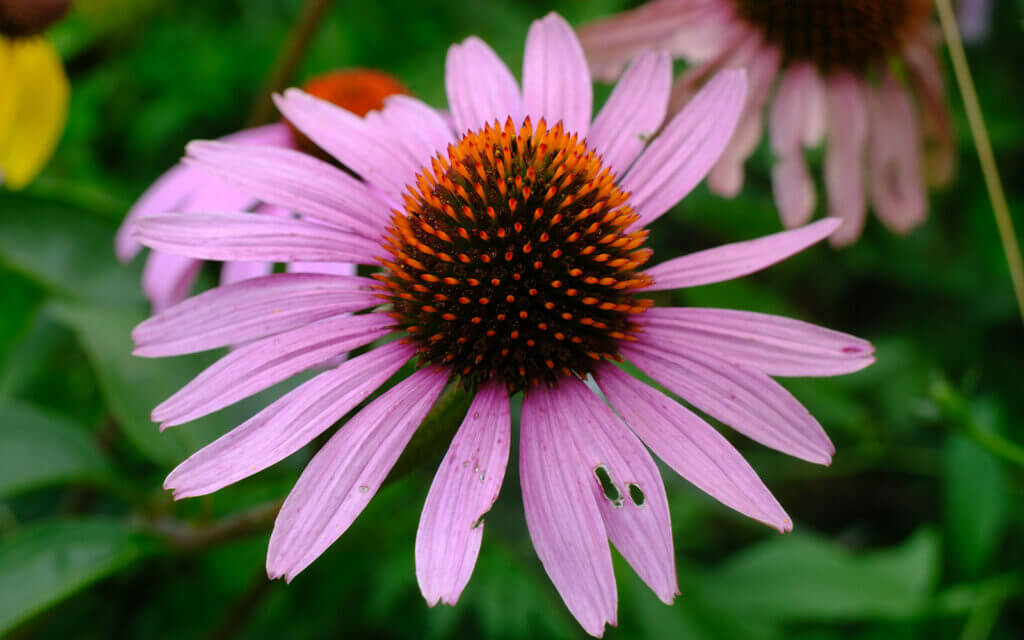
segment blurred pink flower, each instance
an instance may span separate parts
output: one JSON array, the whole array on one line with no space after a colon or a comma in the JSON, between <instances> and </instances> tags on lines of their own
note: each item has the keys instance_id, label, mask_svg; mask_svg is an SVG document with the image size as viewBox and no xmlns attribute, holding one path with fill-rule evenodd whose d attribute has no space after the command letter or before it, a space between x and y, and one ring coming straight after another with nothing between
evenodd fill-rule
<instances>
[{"instance_id":1,"label":"blurred pink flower","mask_svg":"<svg viewBox=\"0 0 1024 640\"><path fill-rule=\"evenodd\" d=\"M861 236L869 198L883 223L896 233L907 233L926 219L927 210L926 178L937 186L950 180L954 169L954 147L941 74L935 51L940 36L929 20L929 0L831 0L654 0L639 8L583 26L579 34L596 78L614 79L637 52L661 48L692 63L673 86L672 109L687 103L697 89L720 68L748 68L751 91L735 137L709 176L709 186L718 194L733 198L744 182L744 164L761 140L766 110L775 160L772 176L775 199L784 225L791 228L807 223L817 207L816 188L804 158L804 149L826 142L824 172L829 214L845 221L831 239L833 245L849 245Z\"/></svg>"},{"instance_id":2,"label":"blurred pink flower","mask_svg":"<svg viewBox=\"0 0 1024 640\"><path fill-rule=\"evenodd\" d=\"M991 0L959 0L956 4L958 22L963 39L968 43L976 43L986 39L991 28L992 12L993 7Z\"/></svg>"},{"instance_id":3,"label":"blurred pink flower","mask_svg":"<svg viewBox=\"0 0 1024 640\"><path fill-rule=\"evenodd\" d=\"M154 213L181 212L193 213L235 211L250 211L284 217L293 215L286 210L262 204L260 200L224 182L216 176L182 162L165 173L139 198L127 215L115 238L115 253L122 262L130 262L143 248L133 237L134 223L139 217ZM310 93L360 115L381 107L386 96L405 92L404 87L388 75L378 71L356 69L330 72L313 77L304 87ZM186 298L192 290L202 262L193 258L152 250L146 262L142 279L142 290L155 311L160 311ZM323 153L284 121L225 136L219 140L227 143L303 150L314 155ZM274 267L273 262L255 261L227 261L221 268L220 283L224 285L271 273ZM323 273L350 275L355 274L355 265L342 263L291 262L286 267L289 272Z\"/></svg>"},{"instance_id":4,"label":"blurred pink flower","mask_svg":"<svg viewBox=\"0 0 1024 640\"><path fill-rule=\"evenodd\" d=\"M790 319L748 312L697 308L659 308L634 295L718 282L758 271L828 236L840 222L831 219L763 238L701 251L642 270L650 255L645 228L697 186L725 150L745 100L745 73L726 70L712 79L662 129L672 80L668 55L645 53L628 68L597 117L592 119L592 89L582 50L570 26L554 13L532 24L526 40L522 88L489 46L474 36L448 50L445 79L451 119L416 99L397 95L363 118L295 89L277 100L286 119L365 182L313 157L287 149L198 141L187 148L190 166L209 170L252 198L302 215L298 219L231 213L149 215L135 220L135 237L153 249L195 259L278 262L311 261L356 263L384 268L375 279L319 274L273 274L212 289L145 321L133 332L137 355L156 358L240 344L152 412L165 428L206 415L348 351L375 343L372 349L304 383L181 464L165 481L177 498L208 494L270 466L300 449L362 403L415 355L417 370L358 411L315 454L284 503L270 538L268 575L292 580L347 530L377 491L446 384L461 385L475 396L430 487L415 542L416 576L428 604L454 604L469 581L481 544L485 517L499 494L511 447L510 396L524 392L520 432L520 473L526 522L537 554L568 608L587 632L598 637L616 618L617 600L609 540L663 602L670 603L678 592L667 497L649 447L672 468L722 503L784 532L792 521L742 456L704 419L616 366L623 358L701 410L765 445L814 463L829 464L834 448L818 422L772 376L830 376L858 370L873 362L873 347L863 340ZM583 383L592 376L608 403Z\"/></svg>"}]
</instances>

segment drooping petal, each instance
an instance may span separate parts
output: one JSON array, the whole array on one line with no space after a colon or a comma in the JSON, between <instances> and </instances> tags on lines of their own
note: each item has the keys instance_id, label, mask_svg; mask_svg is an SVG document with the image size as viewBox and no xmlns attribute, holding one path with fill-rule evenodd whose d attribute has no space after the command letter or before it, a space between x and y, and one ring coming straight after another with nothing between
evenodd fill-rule
<instances>
[{"instance_id":1,"label":"drooping petal","mask_svg":"<svg viewBox=\"0 0 1024 640\"><path fill-rule=\"evenodd\" d=\"M393 147L389 140L384 140L359 117L337 106L296 89L288 89L283 96L274 96L275 103L284 117L315 143L378 189L395 203L401 202L401 195L406 185L406 177L414 174L418 168L407 154Z\"/></svg>"},{"instance_id":2,"label":"drooping petal","mask_svg":"<svg viewBox=\"0 0 1024 640\"><path fill-rule=\"evenodd\" d=\"M718 159L732 135L745 100L746 84L744 71L727 70L719 73L677 114L637 160L622 181L622 188L632 193L631 202L640 216L639 226L649 224L678 202L700 182Z\"/></svg>"},{"instance_id":3,"label":"drooping petal","mask_svg":"<svg viewBox=\"0 0 1024 640\"><path fill-rule=\"evenodd\" d=\"M812 217L817 201L817 197L813 180L809 172L802 150L798 148L787 155L781 157L772 168L772 182L774 199L778 207L783 225L787 228L792 229L806 224Z\"/></svg>"},{"instance_id":4,"label":"drooping petal","mask_svg":"<svg viewBox=\"0 0 1024 640\"><path fill-rule=\"evenodd\" d=\"M619 81L595 120L588 135L588 141L618 176L623 176L661 125L665 117L669 92L671 88L671 60L667 54L650 52L637 58Z\"/></svg>"},{"instance_id":5,"label":"drooping petal","mask_svg":"<svg viewBox=\"0 0 1024 640\"><path fill-rule=\"evenodd\" d=\"M698 488L731 508L782 531L791 531L792 522L780 505L740 453L717 431L706 422L669 397L626 373L613 364L603 364L595 376L601 389L617 412L636 434L670 467Z\"/></svg>"},{"instance_id":6,"label":"drooping petal","mask_svg":"<svg viewBox=\"0 0 1024 640\"><path fill-rule=\"evenodd\" d=\"M492 382L479 389L432 483L424 506L417 533L415 551L417 581L429 607L439 602L454 605L468 582L476 562L483 534L483 519L498 497L508 462L510 437L510 411L508 393L501 383Z\"/></svg>"},{"instance_id":7,"label":"drooping petal","mask_svg":"<svg viewBox=\"0 0 1024 640\"><path fill-rule=\"evenodd\" d=\"M273 263L263 262L227 262L222 265L221 270L219 283L221 287L226 286L247 280L268 275L272 273L274 267Z\"/></svg>"},{"instance_id":8,"label":"drooping petal","mask_svg":"<svg viewBox=\"0 0 1024 640\"><path fill-rule=\"evenodd\" d=\"M502 125L509 116L517 126L523 118L522 99L517 81L504 63L486 43L474 36L450 47L447 54L445 66L445 84L448 101L457 133L462 134L470 130L475 130L496 121Z\"/></svg>"},{"instance_id":9,"label":"drooping petal","mask_svg":"<svg viewBox=\"0 0 1024 640\"><path fill-rule=\"evenodd\" d=\"M868 132L868 118L865 92L866 88L859 79L846 72L838 72L826 79L828 131L828 144L826 149L824 173L828 197L829 215L842 219L843 223L829 239L834 246L845 246L855 241L861 235L866 217L866 190L864 182L863 154Z\"/></svg>"},{"instance_id":10,"label":"drooping petal","mask_svg":"<svg viewBox=\"0 0 1024 640\"><path fill-rule=\"evenodd\" d=\"M765 374L723 361L710 355L697 352L687 355L667 352L638 343L630 343L621 347L622 354L655 380L698 408L754 440L789 455L819 464L829 464L835 449L822 427L791 394Z\"/></svg>"},{"instance_id":11,"label":"drooping petal","mask_svg":"<svg viewBox=\"0 0 1024 640\"><path fill-rule=\"evenodd\" d=\"M14 102L1 110L10 111L9 126L0 139L0 183L7 188L16 190L25 187L42 169L49 159L62 135L67 117L70 88L59 54L50 42L43 38L31 38L12 43L0 40L0 63L5 63L2 92L7 94L0 102ZM7 118L0 117L0 128Z\"/></svg>"},{"instance_id":12,"label":"drooping petal","mask_svg":"<svg viewBox=\"0 0 1024 640\"><path fill-rule=\"evenodd\" d=\"M342 427L312 459L289 494L276 520L270 541L267 562L268 575L272 578L284 577L288 582L318 557L339 537L343 534L376 493L394 464L445 385L448 375L426 367L413 374L375 400Z\"/></svg>"},{"instance_id":13,"label":"drooping petal","mask_svg":"<svg viewBox=\"0 0 1024 640\"><path fill-rule=\"evenodd\" d=\"M555 401L567 405L572 418L560 427L571 432L583 465L592 475L592 487L609 539L644 581L664 603L670 604L678 593L669 509L662 480L656 465L645 447L601 399L582 382L574 378L561 379Z\"/></svg>"},{"instance_id":14,"label":"drooping petal","mask_svg":"<svg viewBox=\"0 0 1024 640\"><path fill-rule=\"evenodd\" d=\"M359 310L375 304L376 299L371 290L374 281L364 278L309 274L272 274L209 290L164 311L140 324L131 334L136 346L134 354L143 357L158 357L196 352L244 342L279 333L346 312Z\"/></svg>"},{"instance_id":15,"label":"drooping petal","mask_svg":"<svg viewBox=\"0 0 1024 640\"><path fill-rule=\"evenodd\" d=\"M373 197L362 182L319 159L299 151L264 146L242 145L196 140L188 145L186 162L218 176L264 202L290 210L300 214L374 238L379 237L387 221L387 207Z\"/></svg>"},{"instance_id":16,"label":"drooping petal","mask_svg":"<svg viewBox=\"0 0 1024 640\"><path fill-rule=\"evenodd\" d=\"M300 449L363 401L401 367L413 354L413 347L396 341L374 349L312 379L283 396L250 419L195 453L172 471L164 482L164 488L173 490L175 500L211 493L269 467Z\"/></svg>"},{"instance_id":17,"label":"drooping petal","mask_svg":"<svg viewBox=\"0 0 1024 640\"><path fill-rule=\"evenodd\" d=\"M931 37L926 33L907 44L904 54L909 77L920 103L920 113L924 147L924 159L928 185L939 187L947 185L955 174L957 150L954 127L945 94L944 77Z\"/></svg>"},{"instance_id":18,"label":"drooping petal","mask_svg":"<svg viewBox=\"0 0 1024 640\"><path fill-rule=\"evenodd\" d=\"M779 316L759 313L720 309L687 307L683 308L652 308L641 316L643 330L639 337L641 342L677 353L701 351L742 366L756 369L773 376L832 376L855 372L874 362L873 345L856 337L807 323Z\"/></svg>"},{"instance_id":19,"label":"drooping petal","mask_svg":"<svg viewBox=\"0 0 1024 640\"><path fill-rule=\"evenodd\" d=\"M153 410L152 418L166 427L184 423L230 405L307 369L316 366L376 339L390 331L393 323L385 314L333 317L243 345L217 361L171 397Z\"/></svg>"},{"instance_id":20,"label":"drooping petal","mask_svg":"<svg viewBox=\"0 0 1024 640\"><path fill-rule=\"evenodd\" d=\"M881 221L894 232L905 234L923 222L926 216L927 204L922 167L920 131L915 109L908 92L892 73L886 73L880 85L869 89L870 119L869 154L869 180L872 203Z\"/></svg>"},{"instance_id":21,"label":"drooping petal","mask_svg":"<svg viewBox=\"0 0 1024 640\"><path fill-rule=\"evenodd\" d=\"M570 25L558 14L550 13L543 18L533 22L528 32L525 48L523 67L523 91L524 113L536 124L542 117L551 128L561 121L567 133L576 133L582 138L587 135L592 116L592 88L589 70L580 44Z\"/></svg>"},{"instance_id":22,"label":"drooping petal","mask_svg":"<svg viewBox=\"0 0 1024 640\"><path fill-rule=\"evenodd\" d=\"M808 147L816 145L824 135L826 111L824 87L816 68L812 63L804 62L792 65L783 74L771 108L770 117L771 140L773 151L780 156L786 156L798 151L802 147Z\"/></svg>"},{"instance_id":23,"label":"drooping petal","mask_svg":"<svg viewBox=\"0 0 1024 640\"><path fill-rule=\"evenodd\" d=\"M381 252L379 243L338 229L295 219L282 219L270 216L241 213L198 213L148 215L135 222L135 236L141 243L154 249L201 259L283 262L301 261L350 262L366 264L376 264L375 256Z\"/></svg>"},{"instance_id":24,"label":"drooping petal","mask_svg":"<svg viewBox=\"0 0 1024 640\"><path fill-rule=\"evenodd\" d=\"M569 610L589 634L600 638L607 623L616 624L617 596L609 546L601 513L594 496L593 486L594 478L586 468L566 427L576 417L553 397L557 392L539 386L529 392L523 402L520 434L520 475L526 521L532 543L545 569Z\"/></svg>"},{"instance_id":25,"label":"drooping petal","mask_svg":"<svg viewBox=\"0 0 1024 640\"><path fill-rule=\"evenodd\" d=\"M830 235L841 223L839 219L827 218L801 228L769 235L753 240L729 244L701 251L667 261L647 270L646 274L654 278L654 283L644 290L662 290L689 287L729 280L756 272L783 260L803 250Z\"/></svg>"},{"instance_id":26,"label":"drooping petal","mask_svg":"<svg viewBox=\"0 0 1024 640\"><path fill-rule=\"evenodd\" d=\"M152 304L154 311L159 312L185 299L189 294L198 275L202 263L192 258L165 252L155 251L148 256L142 275L142 289L145 296Z\"/></svg>"}]
</instances>

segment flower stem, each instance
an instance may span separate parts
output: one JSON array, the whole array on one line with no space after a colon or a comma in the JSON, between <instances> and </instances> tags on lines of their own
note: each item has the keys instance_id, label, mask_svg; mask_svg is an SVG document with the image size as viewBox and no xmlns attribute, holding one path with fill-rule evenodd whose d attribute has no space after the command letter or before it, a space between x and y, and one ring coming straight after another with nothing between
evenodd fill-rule
<instances>
[{"instance_id":1,"label":"flower stem","mask_svg":"<svg viewBox=\"0 0 1024 640\"><path fill-rule=\"evenodd\" d=\"M274 108L270 95L287 88L313 39L323 17L334 0L307 0L303 9L290 30L287 40L272 68L268 74L260 91L257 100L252 109L248 121L249 127L265 124L273 118Z\"/></svg>"},{"instance_id":2,"label":"flower stem","mask_svg":"<svg viewBox=\"0 0 1024 640\"><path fill-rule=\"evenodd\" d=\"M951 0L936 0L936 5L953 66L954 72L964 103L968 121L979 159L1010 273L1021 316L1024 322L1024 266L1009 209L984 121L980 105L968 64Z\"/></svg>"}]
</instances>

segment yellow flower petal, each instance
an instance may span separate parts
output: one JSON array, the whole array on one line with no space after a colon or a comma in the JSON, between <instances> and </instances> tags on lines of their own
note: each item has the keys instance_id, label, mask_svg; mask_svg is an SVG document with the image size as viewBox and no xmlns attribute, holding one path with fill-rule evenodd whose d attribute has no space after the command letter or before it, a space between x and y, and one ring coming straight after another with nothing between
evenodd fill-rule
<instances>
[{"instance_id":1,"label":"yellow flower petal","mask_svg":"<svg viewBox=\"0 0 1024 640\"><path fill-rule=\"evenodd\" d=\"M37 175L51 155L63 131L67 116L69 93L69 84L58 54L49 42L41 38L0 42L0 174L2 183L8 188L21 189Z\"/></svg>"}]
</instances>

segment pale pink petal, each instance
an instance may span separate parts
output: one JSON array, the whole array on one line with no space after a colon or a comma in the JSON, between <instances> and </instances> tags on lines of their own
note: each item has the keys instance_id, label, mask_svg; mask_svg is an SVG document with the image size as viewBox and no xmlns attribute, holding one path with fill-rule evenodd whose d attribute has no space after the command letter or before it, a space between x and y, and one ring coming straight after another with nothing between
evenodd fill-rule
<instances>
[{"instance_id":1,"label":"pale pink petal","mask_svg":"<svg viewBox=\"0 0 1024 640\"><path fill-rule=\"evenodd\" d=\"M700 182L718 159L732 135L745 99L746 83L744 71L726 70L715 76L665 128L646 149L622 180L622 188L632 193L631 202L640 216L639 226L649 224L678 202Z\"/></svg>"},{"instance_id":2,"label":"pale pink petal","mask_svg":"<svg viewBox=\"0 0 1024 640\"><path fill-rule=\"evenodd\" d=\"M671 60L667 54L651 52L638 57L619 81L593 123L587 138L589 143L602 157L606 166L610 166L614 173L619 176L624 175L631 165L660 127L665 117L672 76L671 71Z\"/></svg>"},{"instance_id":3,"label":"pale pink petal","mask_svg":"<svg viewBox=\"0 0 1024 640\"><path fill-rule=\"evenodd\" d=\"M164 488L173 490L175 500L211 493L269 467L300 449L363 401L401 367L413 354L414 348L397 341L380 347L346 362L336 369L322 373L283 396L247 421L192 455L170 473L164 483Z\"/></svg>"},{"instance_id":4,"label":"pale pink petal","mask_svg":"<svg viewBox=\"0 0 1024 640\"><path fill-rule=\"evenodd\" d=\"M658 468L644 446L609 407L582 382L567 376L560 381L554 401L565 405L572 418L560 427L569 431L575 442L584 469L590 471L593 495L597 502L609 539L644 581L664 603L671 604L678 592L669 511L663 483Z\"/></svg>"},{"instance_id":5,"label":"pale pink petal","mask_svg":"<svg viewBox=\"0 0 1024 640\"><path fill-rule=\"evenodd\" d=\"M648 269L645 273L653 278L654 283L644 290L660 290L690 287L729 280L754 273L783 260L828 237L842 222L833 218L827 218L801 228L769 235L753 240L729 244L701 251L670 260Z\"/></svg>"},{"instance_id":6,"label":"pale pink petal","mask_svg":"<svg viewBox=\"0 0 1024 640\"><path fill-rule=\"evenodd\" d=\"M802 226L810 220L816 207L817 199L814 182L808 170L802 150L798 149L780 158L772 168L772 180L774 199L779 209L780 217L784 226L790 229Z\"/></svg>"},{"instance_id":7,"label":"pale pink petal","mask_svg":"<svg viewBox=\"0 0 1024 640\"><path fill-rule=\"evenodd\" d=\"M741 454L719 433L702 419L669 397L624 372L614 365L607 362L599 368L596 377L601 389L611 404L635 433L670 467L698 488L733 509L784 532L792 529L792 522L783 509Z\"/></svg>"},{"instance_id":8,"label":"pale pink petal","mask_svg":"<svg viewBox=\"0 0 1024 640\"><path fill-rule=\"evenodd\" d=\"M270 541L267 562L268 575L272 578L284 577L288 582L317 558L339 537L343 534L376 493L419 425L444 387L448 375L427 367L417 371L375 400L342 427L312 459L289 494L276 520Z\"/></svg>"},{"instance_id":9,"label":"pale pink petal","mask_svg":"<svg viewBox=\"0 0 1024 640\"><path fill-rule=\"evenodd\" d=\"M303 326L315 321L372 306L378 301L372 290L373 281L363 278L308 274L273 274L209 290L165 310L137 326L131 334L135 344L134 356L159 357L196 352L249 341Z\"/></svg>"},{"instance_id":10,"label":"pale pink petal","mask_svg":"<svg viewBox=\"0 0 1024 640\"><path fill-rule=\"evenodd\" d=\"M863 154L868 132L868 119L866 99L866 86L857 78L847 72L838 72L826 79L828 131L828 141L825 158L824 174L828 197L829 215L842 219L843 223L829 239L834 246L845 246L857 240L863 229L866 213Z\"/></svg>"},{"instance_id":11,"label":"pale pink petal","mask_svg":"<svg viewBox=\"0 0 1024 640\"><path fill-rule=\"evenodd\" d=\"M356 275L357 268L355 264L348 263L313 262L296 261L286 264L286 270L291 273L303 273L333 275L348 276Z\"/></svg>"},{"instance_id":12,"label":"pale pink petal","mask_svg":"<svg viewBox=\"0 0 1024 640\"><path fill-rule=\"evenodd\" d=\"M222 287L246 280L267 275L272 273L274 267L273 263L263 262L227 262L222 265L221 270L219 284Z\"/></svg>"},{"instance_id":13,"label":"pale pink petal","mask_svg":"<svg viewBox=\"0 0 1024 640\"><path fill-rule=\"evenodd\" d=\"M332 317L240 346L206 369L180 390L153 410L152 419L166 427L184 423L230 405L301 372L381 337L392 330L393 321L383 313L367 315Z\"/></svg>"},{"instance_id":14,"label":"pale pink petal","mask_svg":"<svg viewBox=\"0 0 1024 640\"><path fill-rule=\"evenodd\" d=\"M561 122L568 134L577 133L581 139L587 135L592 116L592 88L589 70L580 44L570 25L558 14L550 13L542 19L533 22L528 32L523 63L523 99L525 115L531 118L534 124L543 118L550 128Z\"/></svg>"},{"instance_id":15,"label":"pale pink petal","mask_svg":"<svg viewBox=\"0 0 1024 640\"><path fill-rule=\"evenodd\" d=\"M415 167L414 171L404 178L405 184L412 184L417 173L427 166L435 155L446 151L447 147L455 142L450 126L438 111L417 99L402 95L394 95L387 98L383 109L376 112L370 112L366 117L367 126L381 138L390 140L393 147L403 149Z\"/></svg>"},{"instance_id":16,"label":"pale pink petal","mask_svg":"<svg viewBox=\"0 0 1024 640\"><path fill-rule=\"evenodd\" d=\"M734 310L691 307L663 307L650 309L638 319L642 323L641 342L676 353L704 352L741 366L757 369L772 376L833 376L855 372L874 362L874 348L869 342L846 334L796 320L774 315Z\"/></svg>"},{"instance_id":17,"label":"pale pink petal","mask_svg":"<svg viewBox=\"0 0 1024 640\"><path fill-rule=\"evenodd\" d=\"M765 374L726 362L707 354L696 352L686 355L671 353L642 344L630 343L621 347L622 354L653 379L698 408L754 440L789 455L819 464L830 464L834 448L821 426L791 394Z\"/></svg>"},{"instance_id":18,"label":"pale pink petal","mask_svg":"<svg viewBox=\"0 0 1024 640\"><path fill-rule=\"evenodd\" d=\"M160 311L179 302L188 296L194 284L202 263L192 258L159 251L152 252L146 261L142 276L142 289L145 296L151 303L155 311Z\"/></svg>"},{"instance_id":19,"label":"pale pink petal","mask_svg":"<svg viewBox=\"0 0 1024 640\"><path fill-rule=\"evenodd\" d=\"M758 47L753 57L746 66L748 75L748 89L746 101L736 129L720 157L708 176L708 185L713 192L728 198L735 197L740 192L744 179L744 164L757 147L763 135L763 113L770 94L770 90L780 65L781 53L776 47Z\"/></svg>"},{"instance_id":20,"label":"pale pink petal","mask_svg":"<svg viewBox=\"0 0 1024 640\"><path fill-rule=\"evenodd\" d=\"M558 392L538 386L528 392L523 402L520 432L520 477L526 521L531 540L544 567L570 612L590 635L601 637L606 623L616 625L617 596L611 557L602 516L594 495L593 485L596 480L581 458L567 428L577 417L554 397Z\"/></svg>"},{"instance_id":21,"label":"pale pink petal","mask_svg":"<svg viewBox=\"0 0 1024 640\"><path fill-rule=\"evenodd\" d=\"M783 74L771 108L770 121L772 147L777 156L787 156L799 151L802 146L813 146L820 142L825 132L825 96L822 81L813 63L804 62L792 65Z\"/></svg>"},{"instance_id":22,"label":"pale pink petal","mask_svg":"<svg viewBox=\"0 0 1024 640\"><path fill-rule=\"evenodd\" d=\"M180 164L173 167L157 179L140 197L129 211L117 232L115 238L115 253L120 261L127 262L133 259L142 249L142 245L133 237L134 221L141 216L157 213L179 210L190 195L211 178L196 170Z\"/></svg>"},{"instance_id":23,"label":"pale pink petal","mask_svg":"<svg viewBox=\"0 0 1024 640\"><path fill-rule=\"evenodd\" d=\"M441 603L454 605L468 582L474 568L482 540L484 518L498 497L508 462L510 442L510 410L508 394L502 383L492 382L479 389L435 476L423 508L416 539L415 554L417 580L429 607Z\"/></svg>"},{"instance_id":24,"label":"pale pink petal","mask_svg":"<svg viewBox=\"0 0 1024 640\"><path fill-rule=\"evenodd\" d=\"M414 175L418 168L407 154L394 147L390 140L382 140L379 133L367 126L363 119L337 106L296 89L288 89L283 96L274 96L275 104L285 118L315 143L354 171L394 202L399 202L408 176Z\"/></svg>"},{"instance_id":25,"label":"pale pink petal","mask_svg":"<svg viewBox=\"0 0 1024 640\"><path fill-rule=\"evenodd\" d=\"M896 233L907 233L925 220L927 203L922 168L920 130L915 108L907 91L891 73L887 72L880 85L870 88L869 181L873 206L882 222Z\"/></svg>"},{"instance_id":26,"label":"pale pink petal","mask_svg":"<svg viewBox=\"0 0 1024 640\"><path fill-rule=\"evenodd\" d=\"M517 81L504 63L486 43L476 37L470 37L461 43L452 45L448 51L445 63L445 86L456 132L462 134L470 130L476 130L495 122L503 125L509 116L517 126L522 121L523 113L522 99Z\"/></svg>"},{"instance_id":27,"label":"pale pink petal","mask_svg":"<svg viewBox=\"0 0 1024 640\"><path fill-rule=\"evenodd\" d=\"M262 201L306 216L374 238L380 237L389 217L387 206L372 196L363 183L329 164L302 152L271 147L226 144L219 142L198 141L188 144L186 162L212 173ZM226 209L214 208L208 211L218 211Z\"/></svg>"},{"instance_id":28,"label":"pale pink petal","mask_svg":"<svg viewBox=\"0 0 1024 640\"><path fill-rule=\"evenodd\" d=\"M337 229L300 220L281 219L271 216L242 213L200 213L177 214L148 215L136 221L136 236L142 244L158 250L202 259L282 262L301 261L348 262L376 264L376 256L381 253L381 245L377 242Z\"/></svg>"}]
</instances>

